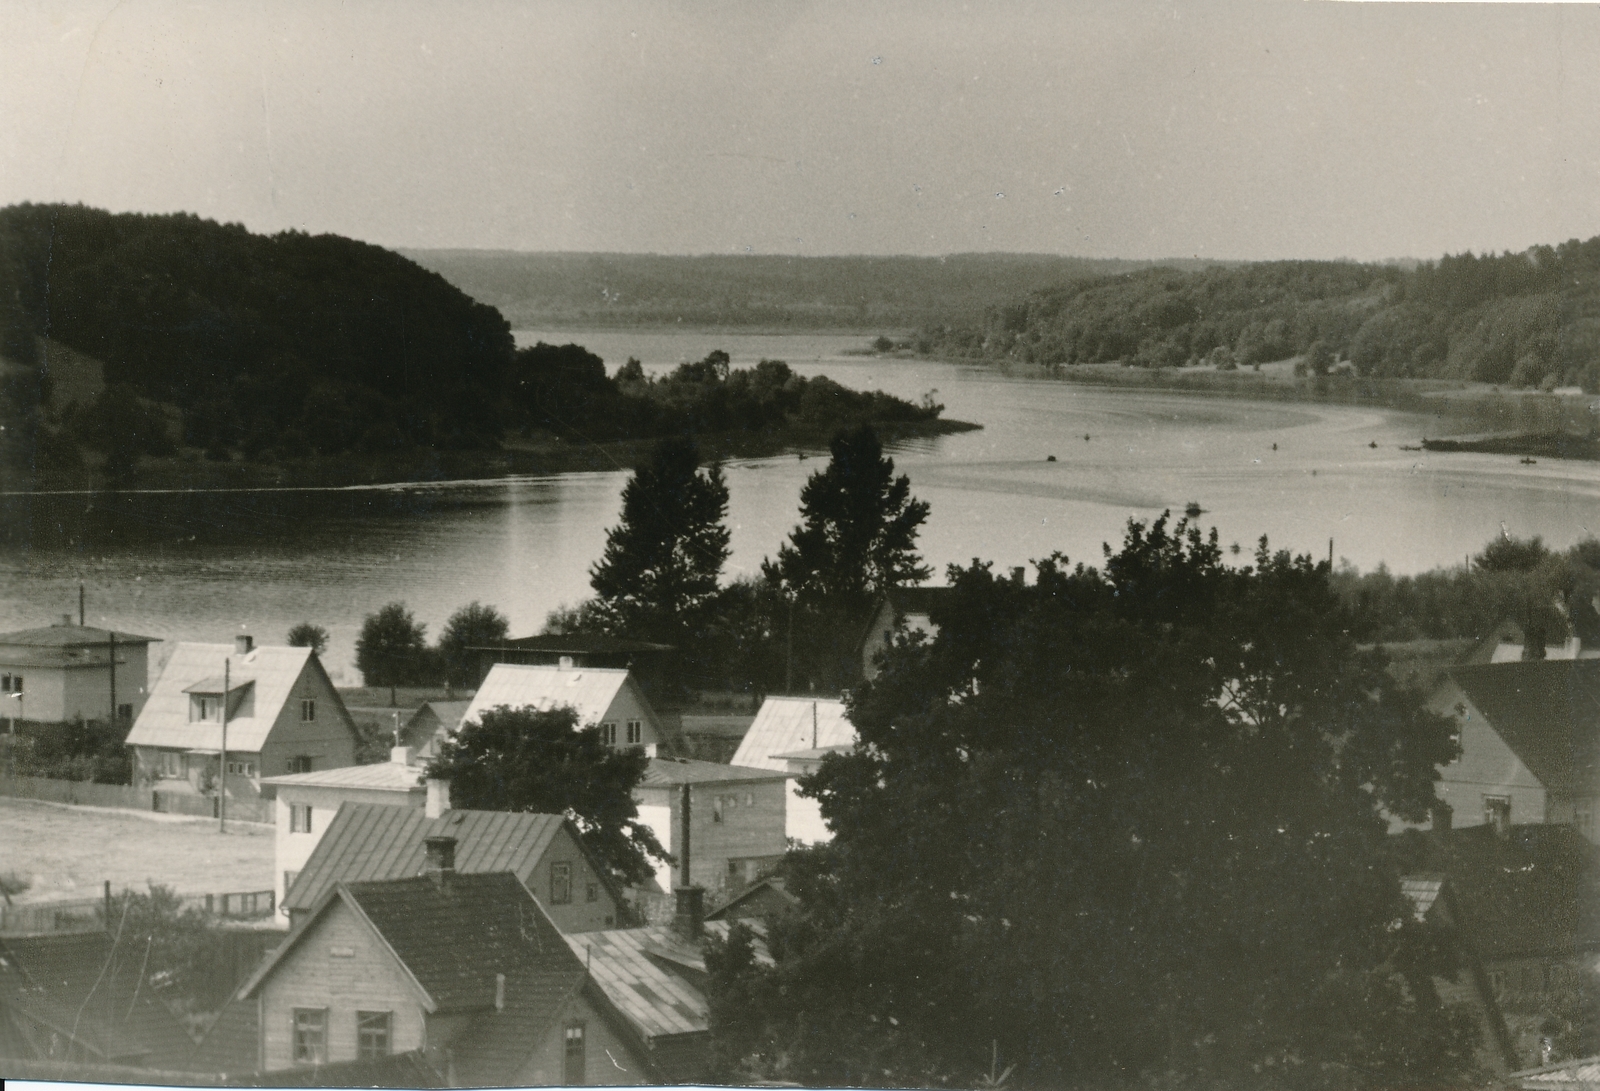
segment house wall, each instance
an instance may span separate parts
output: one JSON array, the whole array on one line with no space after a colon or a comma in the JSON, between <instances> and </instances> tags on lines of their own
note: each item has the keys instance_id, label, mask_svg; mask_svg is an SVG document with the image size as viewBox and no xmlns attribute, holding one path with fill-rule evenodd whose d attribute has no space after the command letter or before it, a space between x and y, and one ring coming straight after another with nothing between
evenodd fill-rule
<instances>
[{"instance_id":1,"label":"house wall","mask_svg":"<svg viewBox=\"0 0 1600 1091\"><path fill-rule=\"evenodd\" d=\"M329 1063L357 1059L357 1011L391 1011L391 1052L399 1053L425 1046L425 1021L419 994L385 947L341 900L331 905L259 987L262 1001L261 1037L265 1071L293 1068L293 1014L295 1008L322 1008L327 1010L327 1047Z\"/></svg>"},{"instance_id":2,"label":"house wall","mask_svg":"<svg viewBox=\"0 0 1600 1091\"><path fill-rule=\"evenodd\" d=\"M6 662L4 653L0 650L0 673L24 675L24 708L20 710L29 721L52 722L69 722L78 718L104 720L110 717L110 676L106 662L107 648L91 646L81 649L83 664L61 667L24 666ZM143 644L118 644L117 704L132 704L135 719L142 710L148 695L148 646Z\"/></svg>"},{"instance_id":3,"label":"house wall","mask_svg":"<svg viewBox=\"0 0 1600 1091\"><path fill-rule=\"evenodd\" d=\"M390 791L374 789L356 789L306 785L277 785L274 809L275 831L275 905L283 905L287 889L286 872L301 870L328 827L342 802L423 807L426 799L425 789L420 788L410 791ZM312 807L310 833L291 831L291 805L308 805ZM277 923L286 927L289 919L280 913Z\"/></svg>"},{"instance_id":4,"label":"house wall","mask_svg":"<svg viewBox=\"0 0 1600 1091\"><path fill-rule=\"evenodd\" d=\"M784 780L698 783L692 786L690 833L690 881L721 897L743 886L745 878L729 884L729 860L767 859L783 855L787 848L785 824L786 807ZM681 797L679 787L644 787L638 790L641 820L649 824L667 850L677 856L681 837ZM683 883L679 867L658 867L657 880L668 891ZM724 821L716 823L714 801L717 796L737 798L737 805L724 807Z\"/></svg>"},{"instance_id":5,"label":"house wall","mask_svg":"<svg viewBox=\"0 0 1600 1091\"><path fill-rule=\"evenodd\" d=\"M521 879L562 933L575 933L616 927L618 905L568 830L564 828L557 833L531 873ZM572 880L572 900L566 904L555 904L550 900L552 867L556 863L570 864ZM588 899L591 886L595 894L594 902Z\"/></svg>"},{"instance_id":6,"label":"house wall","mask_svg":"<svg viewBox=\"0 0 1600 1091\"><path fill-rule=\"evenodd\" d=\"M631 683L622 686L602 717L601 722L616 722L618 729L618 747L623 745L626 721L636 718L642 722L643 746L648 756L655 757L661 738L661 724L651 708L641 698L635 684Z\"/></svg>"},{"instance_id":7,"label":"house wall","mask_svg":"<svg viewBox=\"0 0 1600 1091\"><path fill-rule=\"evenodd\" d=\"M1551 791L1547 798L1546 822L1573 825L1591 842L1600 840L1600 822L1596 822L1596 809L1600 804L1600 792L1580 793Z\"/></svg>"},{"instance_id":8,"label":"house wall","mask_svg":"<svg viewBox=\"0 0 1600 1091\"><path fill-rule=\"evenodd\" d=\"M1455 683L1447 680L1429 702L1429 708L1457 720L1462 754L1456 761L1440 768L1440 780L1436 785L1437 796L1453 809L1452 824L1458 828L1484 824L1484 796L1505 796L1510 799L1512 823L1546 822L1547 794L1543 786L1500 737L1489 722ZM1391 832L1409 825L1391 817Z\"/></svg>"},{"instance_id":9,"label":"house wall","mask_svg":"<svg viewBox=\"0 0 1600 1091\"><path fill-rule=\"evenodd\" d=\"M0 663L0 672L11 674L22 673L24 698L20 703L9 698L5 699L4 709L7 715L14 715L31 722L65 722L71 718L66 713L66 670L59 668L15 666Z\"/></svg>"},{"instance_id":10,"label":"house wall","mask_svg":"<svg viewBox=\"0 0 1600 1091\"><path fill-rule=\"evenodd\" d=\"M647 1067L631 1045L613 1029L609 1021L580 993L567 1001L559 1016L544 1028L530 1057L511 1082L520 1086L564 1086L564 1036L567 1025L581 1022L585 1029L585 1086L638 1086L648 1084Z\"/></svg>"},{"instance_id":11,"label":"house wall","mask_svg":"<svg viewBox=\"0 0 1600 1091\"><path fill-rule=\"evenodd\" d=\"M312 771L347 767L355 764L356 734L354 724L332 684L313 656L294 684L262 747L259 776L279 776L291 772L289 762L295 757L308 756L313 759ZM308 697L316 700L316 720L308 723L300 722L300 701Z\"/></svg>"},{"instance_id":12,"label":"house wall","mask_svg":"<svg viewBox=\"0 0 1600 1091\"><path fill-rule=\"evenodd\" d=\"M826 825L821 814L819 799L801 797L798 776L816 772L821 762L789 760L789 771L792 775L785 784L786 802L786 832L788 837L804 843L825 843L831 841L833 835Z\"/></svg>"}]
</instances>

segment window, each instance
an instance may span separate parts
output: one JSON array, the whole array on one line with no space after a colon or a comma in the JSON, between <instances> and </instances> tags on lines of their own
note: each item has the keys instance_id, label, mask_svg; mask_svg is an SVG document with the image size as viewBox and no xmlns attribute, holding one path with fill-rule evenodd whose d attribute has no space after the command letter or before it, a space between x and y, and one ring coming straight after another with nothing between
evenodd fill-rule
<instances>
[{"instance_id":1,"label":"window","mask_svg":"<svg viewBox=\"0 0 1600 1091\"><path fill-rule=\"evenodd\" d=\"M755 804L754 792L747 792L745 795L745 805L752 808Z\"/></svg>"},{"instance_id":2,"label":"window","mask_svg":"<svg viewBox=\"0 0 1600 1091\"><path fill-rule=\"evenodd\" d=\"M294 1063L301 1065L323 1064L327 1062L326 1031L327 1014L325 1009L295 1009L293 1015L293 1033Z\"/></svg>"},{"instance_id":3,"label":"window","mask_svg":"<svg viewBox=\"0 0 1600 1091\"><path fill-rule=\"evenodd\" d=\"M117 718L120 720L131 720L133 717L133 705L130 703L119 703L117 707Z\"/></svg>"},{"instance_id":4,"label":"window","mask_svg":"<svg viewBox=\"0 0 1600 1091\"><path fill-rule=\"evenodd\" d=\"M316 703L314 698L302 698L300 702L300 722L314 722L316 717Z\"/></svg>"},{"instance_id":5,"label":"window","mask_svg":"<svg viewBox=\"0 0 1600 1091\"><path fill-rule=\"evenodd\" d=\"M1511 817L1511 799L1507 796L1484 796L1484 823L1502 831L1509 828Z\"/></svg>"},{"instance_id":6,"label":"window","mask_svg":"<svg viewBox=\"0 0 1600 1091\"><path fill-rule=\"evenodd\" d=\"M284 870L284 890L286 895L292 888L295 881L299 874L299 870Z\"/></svg>"},{"instance_id":7,"label":"window","mask_svg":"<svg viewBox=\"0 0 1600 1091\"><path fill-rule=\"evenodd\" d=\"M1594 824L1593 803L1586 801L1575 806L1574 823L1581 834L1592 839L1595 832Z\"/></svg>"},{"instance_id":8,"label":"window","mask_svg":"<svg viewBox=\"0 0 1600 1091\"><path fill-rule=\"evenodd\" d=\"M309 756L292 756L288 761L288 773L293 774L308 773L313 770L313 758Z\"/></svg>"},{"instance_id":9,"label":"window","mask_svg":"<svg viewBox=\"0 0 1600 1091\"><path fill-rule=\"evenodd\" d=\"M23 692L23 676L19 674L7 674L0 677L0 692L13 693L19 694Z\"/></svg>"},{"instance_id":10,"label":"window","mask_svg":"<svg viewBox=\"0 0 1600 1091\"><path fill-rule=\"evenodd\" d=\"M600 727L601 739L604 744L610 746L615 746L617 741L617 724L614 722L603 722Z\"/></svg>"},{"instance_id":11,"label":"window","mask_svg":"<svg viewBox=\"0 0 1600 1091\"><path fill-rule=\"evenodd\" d=\"M183 776L183 755L175 751L163 751L158 754L158 775L164 778L177 778Z\"/></svg>"},{"instance_id":12,"label":"window","mask_svg":"<svg viewBox=\"0 0 1600 1091\"><path fill-rule=\"evenodd\" d=\"M586 901L590 903L598 902L599 898L599 884L594 881L588 881L586 888Z\"/></svg>"},{"instance_id":13,"label":"window","mask_svg":"<svg viewBox=\"0 0 1600 1091\"><path fill-rule=\"evenodd\" d=\"M713 798L713 807L712 822L718 824L723 823L725 819L724 809L725 797L719 796Z\"/></svg>"},{"instance_id":14,"label":"window","mask_svg":"<svg viewBox=\"0 0 1600 1091\"><path fill-rule=\"evenodd\" d=\"M252 761L228 761L227 766L227 771L229 775L254 777L256 771L256 764Z\"/></svg>"},{"instance_id":15,"label":"window","mask_svg":"<svg viewBox=\"0 0 1600 1091\"><path fill-rule=\"evenodd\" d=\"M629 720L626 724L626 740L628 745L637 745L642 743L642 722L639 720Z\"/></svg>"},{"instance_id":16,"label":"window","mask_svg":"<svg viewBox=\"0 0 1600 1091\"><path fill-rule=\"evenodd\" d=\"M217 698L211 697L195 696L192 701L191 708L191 720L200 722L220 719L219 702Z\"/></svg>"},{"instance_id":17,"label":"window","mask_svg":"<svg viewBox=\"0 0 1600 1091\"><path fill-rule=\"evenodd\" d=\"M365 1060L388 1056L391 1051L390 1044L391 1012L357 1012L357 1035L358 1059Z\"/></svg>"},{"instance_id":18,"label":"window","mask_svg":"<svg viewBox=\"0 0 1600 1091\"><path fill-rule=\"evenodd\" d=\"M571 865L565 861L551 864L551 889L550 900L552 904L570 904L572 899L571 884Z\"/></svg>"},{"instance_id":19,"label":"window","mask_svg":"<svg viewBox=\"0 0 1600 1091\"><path fill-rule=\"evenodd\" d=\"M566 1025L564 1033L563 1082L569 1088L585 1084L586 1037L584 1023Z\"/></svg>"},{"instance_id":20,"label":"window","mask_svg":"<svg viewBox=\"0 0 1600 1091\"><path fill-rule=\"evenodd\" d=\"M295 804L290 804L291 833L312 833L312 809L311 805Z\"/></svg>"}]
</instances>

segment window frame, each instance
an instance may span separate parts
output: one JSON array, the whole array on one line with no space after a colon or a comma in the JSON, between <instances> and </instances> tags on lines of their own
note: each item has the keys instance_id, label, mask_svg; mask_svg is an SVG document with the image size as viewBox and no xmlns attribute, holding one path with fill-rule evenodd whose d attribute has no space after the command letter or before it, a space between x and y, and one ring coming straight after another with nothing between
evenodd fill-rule
<instances>
[{"instance_id":1,"label":"window frame","mask_svg":"<svg viewBox=\"0 0 1600 1091\"><path fill-rule=\"evenodd\" d=\"M550 905L568 905L572 903L572 884L571 863L567 861L555 861L550 864Z\"/></svg>"},{"instance_id":2,"label":"window frame","mask_svg":"<svg viewBox=\"0 0 1600 1091\"><path fill-rule=\"evenodd\" d=\"M289 758L287 764L287 772L291 775L313 772L313 756L307 755L297 755Z\"/></svg>"},{"instance_id":3,"label":"window frame","mask_svg":"<svg viewBox=\"0 0 1600 1091\"><path fill-rule=\"evenodd\" d=\"M311 723L316 721L316 701L315 697L302 697L300 700L300 722L305 723Z\"/></svg>"},{"instance_id":4,"label":"window frame","mask_svg":"<svg viewBox=\"0 0 1600 1091\"><path fill-rule=\"evenodd\" d=\"M617 745L617 723L614 721L607 721L600 724L601 741L607 746L614 747Z\"/></svg>"},{"instance_id":5,"label":"window frame","mask_svg":"<svg viewBox=\"0 0 1600 1091\"><path fill-rule=\"evenodd\" d=\"M292 1009L292 1036L291 1041L293 1063L297 1066L314 1066L328 1063L328 1008L297 1008ZM309 1035L314 1030L317 1039L311 1043L303 1034ZM312 1017L316 1019L315 1027L303 1021Z\"/></svg>"},{"instance_id":6,"label":"window frame","mask_svg":"<svg viewBox=\"0 0 1600 1091\"><path fill-rule=\"evenodd\" d=\"M356 1015L356 1054L358 1060L374 1060L393 1055L393 1013L389 1011L358 1011ZM381 1029L370 1023L381 1019ZM368 1035L375 1040L369 1044Z\"/></svg>"},{"instance_id":7,"label":"window frame","mask_svg":"<svg viewBox=\"0 0 1600 1091\"><path fill-rule=\"evenodd\" d=\"M303 833L308 834L313 832L313 805L308 804L290 803L290 833L294 834Z\"/></svg>"},{"instance_id":8,"label":"window frame","mask_svg":"<svg viewBox=\"0 0 1600 1091\"><path fill-rule=\"evenodd\" d=\"M642 720L633 719L626 721L626 735L627 745L641 745L643 739L642 724Z\"/></svg>"},{"instance_id":9,"label":"window frame","mask_svg":"<svg viewBox=\"0 0 1600 1091\"><path fill-rule=\"evenodd\" d=\"M586 1084L586 1023L578 1020L564 1025L563 1032L563 1085L570 1087L580 1086Z\"/></svg>"},{"instance_id":10,"label":"window frame","mask_svg":"<svg viewBox=\"0 0 1600 1091\"><path fill-rule=\"evenodd\" d=\"M586 884L586 903L595 903L599 901L599 882L593 879L589 879Z\"/></svg>"}]
</instances>

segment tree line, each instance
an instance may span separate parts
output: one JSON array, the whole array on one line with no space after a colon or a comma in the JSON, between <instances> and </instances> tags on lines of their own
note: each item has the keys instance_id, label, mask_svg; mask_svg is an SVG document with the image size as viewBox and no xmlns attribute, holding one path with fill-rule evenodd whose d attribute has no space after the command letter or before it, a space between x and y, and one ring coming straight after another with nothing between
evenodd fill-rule
<instances>
[{"instance_id":1,"label":"tree line","mask_svg":"<svg viewBox=\"0 0 1600 1091\"><path fill-rule=\"evenodd\" d=\"M1232 368L1300 356L1327 364L1348 359L1359 374L1381 377L1462 379L1520 387L1580 386L1588 393L1600 391L1600 248L1599 237L1528 249L1522 253L1448 255L1409 269L1393 264L1281 261L1187 271L1165 268L1083 279L994 305L975 321L950 321L925 327L916 342L924 353L1064 366L1115 361L1141 367L1174 367L1206 362Z\"/></svg>"}]
</instances>

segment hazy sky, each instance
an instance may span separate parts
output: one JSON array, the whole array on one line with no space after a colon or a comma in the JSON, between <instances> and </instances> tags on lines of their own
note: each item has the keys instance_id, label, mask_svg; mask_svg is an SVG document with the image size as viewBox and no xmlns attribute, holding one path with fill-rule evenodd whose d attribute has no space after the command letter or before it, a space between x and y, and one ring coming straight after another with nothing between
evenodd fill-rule
<instances>
[{"instance_id":1,"label":"hazy sky","mask_svg":"<svg viewBox=\"0 0 1600 1091\"><path fill-rule=\"evenodd\" d=\"M536 2L61 2L0 0L0 201L79 201L116 210L188 211L262 230L332 231L390 246L720 253L940 253L1003 250L1128 257L1386 257L1511 248L1600 233L1600 9L1591 6L1304 3L1076 3Z\"/></svg>"}]
</instances>

